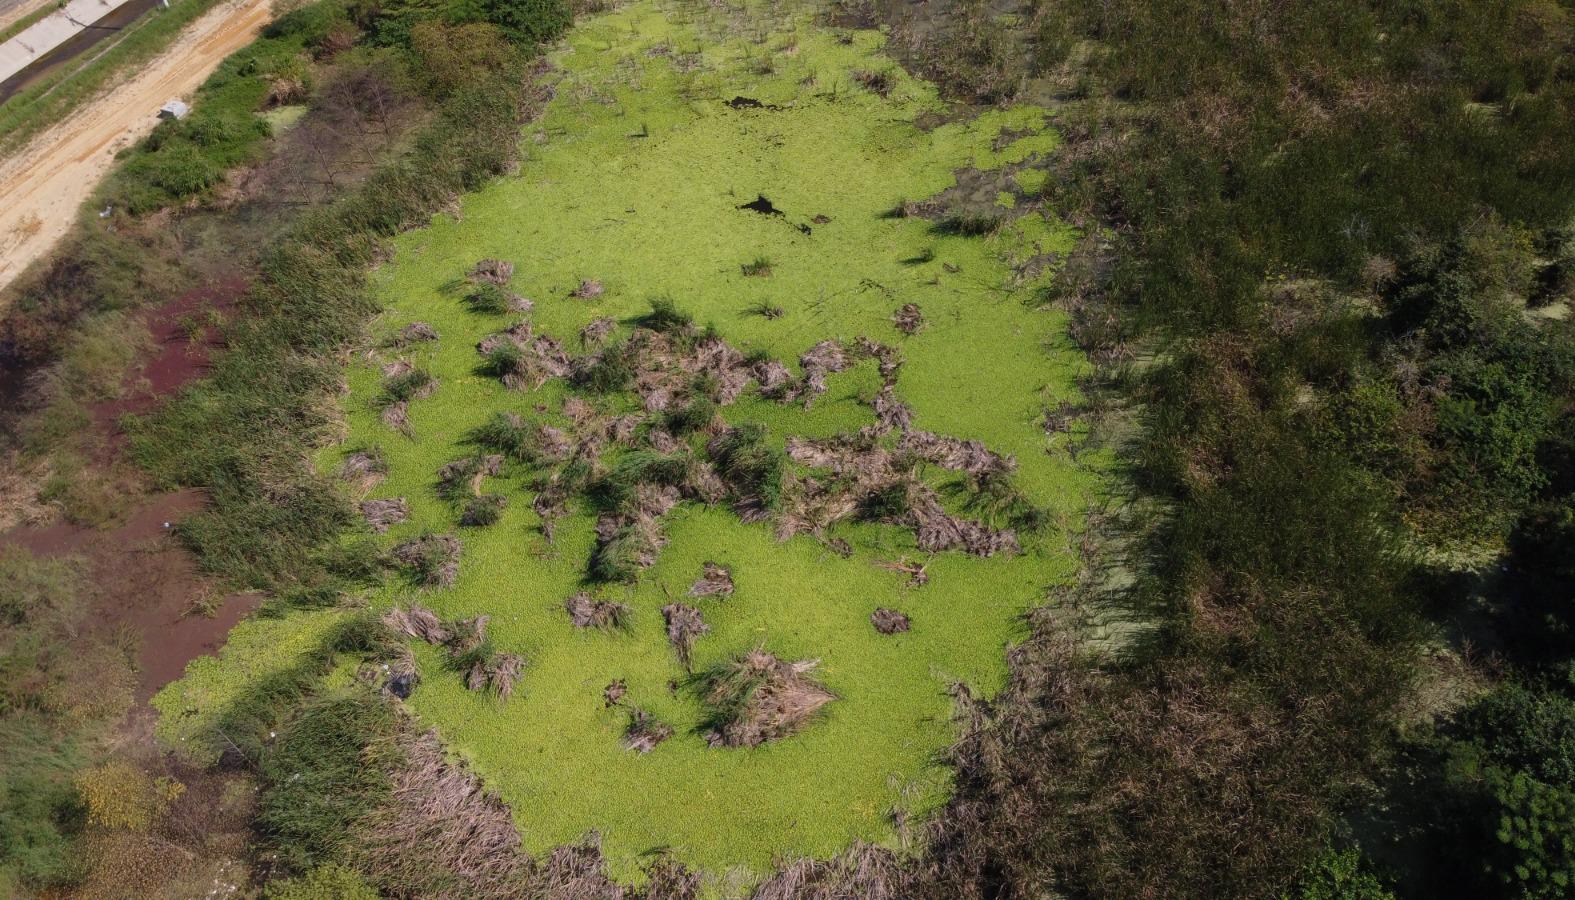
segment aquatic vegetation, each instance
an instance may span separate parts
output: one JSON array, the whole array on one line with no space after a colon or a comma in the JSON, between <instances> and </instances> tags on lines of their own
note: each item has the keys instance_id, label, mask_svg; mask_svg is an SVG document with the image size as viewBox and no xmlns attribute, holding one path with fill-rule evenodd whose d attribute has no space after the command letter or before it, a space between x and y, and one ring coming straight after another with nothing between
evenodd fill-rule
<instances>
[{"instance_id":1,"label":"aquatic vegetation","mask_svg":"<svg viewBox=\"0 0 1575 900\"><path fill-rule=\"evenodd\" d=\"M409 549L411 577L391 580L374 604L430 607L445 623L490 615L485 659L460 671L433 646L415 640L411 707L511 805L527 848L539 852L599 829L615 871L634 872L640 854L659 847L708 870L762 870L775 854L828 854L856 839L892 843L891 810L920 815L945 797L951 775L936 756L954 737L946 688L955 679L986 696L1000 687L1020 616L1077 565L1062 525L1078 516L1095 484L1046 438L1045 413L1077 399L1073 379L1087 364L1063 339L1064 317L1024 302L1074 234L1033 206L952 209L946 197L960 170L1014 167L1055 150L1043 109L998 110L924 130L915 121L941 108L934 90L891 64L875 31L839 38L799 15L768 21L767 44L795 48L762 67L751 35L723 11L646 0L583 23L553 57L556 98L526 133L521 171L462 199L458 212L402 237L375 281L387 309L378 337L419 334L397 348L437 388L400 408L404 420L386 425L378 403L399 399L381 372L391 353L350 371L349 440L320 461L332 473L355 451L379 446L386 475L367 499L406 498L408 519L386 524L390 549L436 535L463 545ZM717 674L750 658L794 685L818 661L780 723L777 695ZM863 457L794 457L863 434ZM483 689L506 653L509 703Z\"/></svg>"}]
</instances>

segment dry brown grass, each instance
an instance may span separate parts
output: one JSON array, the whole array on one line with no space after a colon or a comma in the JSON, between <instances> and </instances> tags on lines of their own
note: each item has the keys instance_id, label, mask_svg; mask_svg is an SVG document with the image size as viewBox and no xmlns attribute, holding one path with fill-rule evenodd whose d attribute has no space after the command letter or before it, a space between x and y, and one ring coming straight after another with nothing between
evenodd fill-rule
<instances>
[{"instance_id":1,"label":"dry brown grass","mask_svg":"<svg viewBox=\"0 0 1575 900\"><path fill-rule=\"evenodd\" d=\"M785 738L804 728L822 708L837 697L807 675L818 665L818 660L786 662L765 651L757 649L723 664L705 676L703 699L711 711L712 730L707 736L708 744L721 747L754 747L768 741Z\"/></svg>"}]
</instances>

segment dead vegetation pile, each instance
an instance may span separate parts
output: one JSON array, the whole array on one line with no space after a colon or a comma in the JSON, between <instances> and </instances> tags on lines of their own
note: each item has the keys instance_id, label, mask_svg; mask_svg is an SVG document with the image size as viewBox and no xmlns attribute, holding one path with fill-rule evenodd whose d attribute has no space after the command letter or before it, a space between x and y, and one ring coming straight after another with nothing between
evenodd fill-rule
<instances>
[{"instance_id":1,"label":"dead vegetation pile","mask_svg":"<svg viewBox=\"0 0 1575 900\"><path fill-rule=\"evenodd\" d=\"M871 623L880 634L888 635L910 631L910 620L905 614L885 607L876 609L871 615Z\"/></svg>"},{"instance_id":2,"label":"dead vegetation pile","mask_svg":"<svg viewBox=\"0 0 1575 900\"><path fill-rule=\"evenodd\" d=\"M731 596L735 590L730 568L708 561L703 564L701 577L690 587L689 596L694 597L719 596Z\"/></svg>"},{"instance_id":3,"label":"dead vegetation pile","mask_svg":"<svg viewBox=\"0 0 1575 900\"><path fill-rule=\"evenodd\" d=\"M398 545L392 551L392 556L409 570L412 578L419 584L428 587L451 587L457 578L461 549L459 540L449 535L429 534Z\"/></svg>"},{"instance_id":4,"label":"dead vegetation pile","mask_svg":"<svg viewBox=\"0 0 1575 900\"><path fill-rule=\"evenodd\" d=\"M552 378L565 377L570 371L570 358L555 339L543 334L536 334L530 322L521 322L503 331L490 335L478 343L477 349L484 359L480 369L484 374L497 378L507 387L514 390L534 390Z\"/></svg>"},{"instance_id":5,"label":"dead vegetation pile","mask_svg":"<svg viewBox=\"0 0 1575 900\"><path fill-rule=\"evenodd\" d=\"M582 348L586 349L599 346L604 343L616 328L616 320L609 317L598 317L584 327L580 333L580 340Z\"/></svg>"},{"instance_id":6,"label":"dead vegetation pile","mask_svg":"<svg viewBox=\"0 0 1575 900\"><path fill-rule=\"evenodd\" d=\"M630 720L625 733L623 745L626 749L646 754L674 734L674 729L669 725L660 721L644 710L636 708L631 713Z\"/></svg>"},{"instance_id":7,"label":"dead vegetation pile","mask_svg":"<svg viewBox=\"0 0 1575 900\"><path fill-rule=\"evenodd\" d=\"M418 343L438 341L439 337L438 332L429 323L417 321L407 325L398 332L393 342L395 347L407 347Z\"/></svg>"},{"instance_id":8,"label":"dead vegetation pile","mask_svg":"<svg viewBox=\"0 0 1575 900\"><path fill-rule=\"evenodd\" d=\"M386 478L388 467L386 460L381 450L376 447L365 450L353 452L346 457L339 470L339 477L347 482L357 494L363 495L379 484Z\"/></svg>"},{"instance_id":9,"label":"dead vegetation pile","mask_svg":"<svg viewBox=\"0 0 1575 900\"><path fill-rule=\"evenodd\" d=\"M604 708L610 708L619 704L627 692L627 685L624 679L615 679L604 688Z\"/></svg>"},{"instance_id":10,"label":"dead vegetation pile","mask_svg":"<svg viewBox=\"0 0 1575 900\"><path fill-rule=\"evenodd\" d=\"M473 281L490 283L500 287L505 285L512 279L515 268L513 263L496 259L482 259L476 263L468 275Z\"/></svg>"},{"instance_id":11,"label":"dead vegetation pile","mask_svg":"<svg viewBox=\"0 0 1575 900\"><path fill-rule=\"evenodd\" d=\"M821 535L833 524L856 515L913 529L919 548L931 552L959 549L972 555L988 557L1003 552L1020 552L1020 545L1013 529L997 529L977 521L955 517L944 509L934 489L918 478L917 463L924 458L905 445L907 436L929 432L909 432L894 452L877 443L869 433L842 435L826 440L789 439L787 450L790 458L810 468L829 470L829 478L793 478L786 487L778 525L779 538L802 532ZM992 471L1000 458L977 443L940 439L942 448L962 448L960 459L971 464L977 459L972 452L982 453Z\"/></svg>"},{"instance_id":12,"label":"dead vegetation pile","mask_svg":"<svg viewBox=\"0 0 1575 900\"><path fill-rule=\"evenodd\" d=\"M466 456L452 461L440 467L437 472L438 480L437 491L442 498L453 500L478 495L484 478L497 476L501 470L504 460L500 454Z\"/></svg>"},{"instance_id":13,"label":"dead vegetation pile","mask_svg":"<svg viewBox=\"0 0 1575 900\"><path fill-rule=\"evenodd\" d=\"M686 670L691 667L691 652L695 640L710 631L709 625L704 622L700 612L697 608L681 603L672 603L663 607L662 612L665 620L668 639Z\"/></svg>"},{"instance_id":14,"label":"dead vegetation pile","mask_svg":"<svg viewBox=\"0 0 1575 900\"><path fill-rule=\"evenodd\" d=\"M428 372L415 366L407 360L397 360L388 364L384 369L385 376L380 397L382 404L381 418L385 425L408 436L412 435L408 414L408 407L410 402L431 396L439 386L438 380Z\"/></svg>"},{"instance_id":15,"label":"dead vegetation pile","mask_svg":"<svg viewBox=\"0 0 1575 900\"><path fill-rule=\"evenodd\" d=\"M579 628L593 628L604 629L627 628L632 614L632 608L628 605L620 602L594 599L588 592L579 592L566 599L564 604L572 623Z\"/></svg>"},{"instance_id":16,"label":"dead vegetation pile","mask_svg":"<svg viewBox=\"0 0 1575 900\"><path fill-rule=\"evenodd\" d=\"M905 335L912 335L921 330L925 322L924 318L918 305L914 303L906 303L893 314L892 319L894 326Z\"/></svg>"},{"instance_id":17,"label":"dead vegetation pile","mask_svg":"<svg viewBox=\"0 0 1575 900\"><path fill-rule=\"evenodd\" d=\"M728 502L746 522L775 518L779 538L805 532L823 536L826 529L857 514L913 528L924 550L960 549L981 556L1017 549L1016 532L951 516L917 474L921 462L1004 484L1015 464L979 443L913 429L913 412L894 392L903 359L899 349L865 338L820 341L799 357L800 375L768 357L747 357L666 300L657 300L625 339L615 341L613 319L597 319L580 334L584 353L571 357L556 340L523 322L478 343L487 371L516 388L535 388L552 378L565 377L576 391L562 402L567 430L504 413L471 434L471 442L536 469L534 508L549 544L557 521L577 498L585 498L596 514L596 545L587 569L596 581L632 581L655 562L666 543L663 518L679 503L688 500L711 505ZM870 402L876 420L853 435L829 441L790 441L788 455L803 466L832 469L831 477L792 475L760 426L729 427L719 412L754 386L761 396L781 402L810 404L827 390L827 378L864 360L874 361L883 384ZM464 478L497 472L461 460L440 472L440 492L453 498ZM727 595L731 574L697 586L693 596ZM607 397L631 393L641 402L639 412L613 411ZM613 448L625 451L610 467L601 456ZM905 321L917 321L917 309L904 307ZM480 510L495 520L498 509Z\"/></svg>"},{"instance_id":18,"label":"dead vegetation pile","mask_svg":"<svg viewBox=\"0 0 1575 900\"><path fill-rule=\"evenodd\" d=\"M976 478L985 478L1010 474L1017 467L1014 459L998 455L976 440L964 440L920 430L907 430L898 443L898 449L912 454L946 469L964 472Z\"/></svg>"},{"instance_id":19,"label":"dead vegetation pile","mask_svg":"<svg viewBox=\"0 0 1575 900\"><path fill-rule=\"evenodd\" d=\"M788 864L759 885L751 895L751 900L887 900L897 900L926 895L919 887L912 868L890 850L860 842L828 861L804 856Z\"/></svg>"},{"instance_id":20,"label":"dead vegetation pile","mask_svg":"<svg viewBox=\"0 0 1575 900\"><path fill-rule=\"evenodd\" d=\"M390 525L401 523L407 520L409 516L408 502L402 497L361 502L360 511L370 527L379 534L385 532Z\"/></svg>"},{"instance_id":21,"label":"dead vegetation pile","mask_svg":"<svg viewBox=\"0 0 1575 900\"><path fill-rule=\"evenodd\" d=\"M508 700L512 695L515 686L523 673L524 659L513 653L498 653L487 655L472 653L477 658L472 661L465 673L466 688L473 691L493 690L502 700Z\"/></svg>"},{"instance_id":22,"label":"dead vegetation pile","mask_svg":"<svg viewBox=\"0 0 1575 900\"><path fill-rule=\"evenodd\" d=\"M431 610L416 604L405 607L394 607L383 615L380 622L395 635L417 639L444 650L450 667L460 673L468 689L476 691L492 690L503 700L509 700L523 673L525 660L516 654L494 651L486 635L489 617L485 615L453 621L443 621ZM412 676L402 685L407 689L404 693L394 692L404 698L415 679L414 659L408 655L408 648L397 648L388 664L391 686L393 678L402 673ZM401 654L408 659L408 673L403 672Z\"/></svg>"},{"instance_id":23,"label":"dead vegetation pile","mask_svg":"<svg viewBox=\"0 0 1575 900\"><path fill-rule=\"evenodd\" d=\"M442 646L447 644L450 638L450 630L434 612L420 605L413 604L407 607L394 607L382 616L382 623L397 634L423 641L434 646Z\"/></svg>"},{"instance_id":24,"label":"dead vegetation pile","mask_svg":"<svg viewBox=\"0 0 1575 900\"><path fill-rule=\"evenodd\" d=\"M709 710L710 731L705 738L712 747L755 747L767 741L782 739L796 733L808 724L824 706L836 698L831 692L808 675L818 664L818 660L786 662L763 650L757 649L721 665L705 675L703 699Z\"/></svg>"}]
</instances>

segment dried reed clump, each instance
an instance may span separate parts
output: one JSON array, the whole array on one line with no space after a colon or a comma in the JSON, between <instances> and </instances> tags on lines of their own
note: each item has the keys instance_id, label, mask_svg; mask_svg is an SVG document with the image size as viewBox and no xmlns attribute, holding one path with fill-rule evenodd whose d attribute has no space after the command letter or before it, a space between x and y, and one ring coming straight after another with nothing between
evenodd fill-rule
<instances>
[{"instance_id":1,"label":"dried reed clump","mask_svg":"<svg viewBox=\"0 0 1575 900\"><path fill-rule=\"evenodd\" d=\"M632 711L622 744L625 749L641 753L647 753L674 734L674 729L669 725L660 721L644 710L636 708Z\"/></svg>"},{"instance_id":2,"label":"dried reed clump","mask_svg":"<svg viewBox=\"0 0 1575 900\"><path fill-rule=\"evenodd\" d=\"M589 593L581 591L564 600L564 606L570 617L572 623L579 628L594 628L603 629L626 628L632 615L632 607L620 602L594 599Z\"/></svg>"},{"instance_id":3,"label":"dried reed clump","mask_svg":"<svg viewBox=\"0 0 1575 900\"><path fill-rule=\"evenodd\" d=\"M917 867L905 864L893 851L860 842L829 860L800 858L780 868L750 895L753 900L896 900L923 895L916 877Z\"/></svg>"},{"instance_id":4,"label":"dried reed clump","mask_svg":"<svg viewBox=\"0 0 1575 900\"><path fill-rule=\"evenodd\" d=\"M627 692L627 683L622 679L614 679L604 689L604 708L610 708L619 704Z\"/></svg>"},{"instance_id":5,"label":"dried reed clump","mask_svg":"<svg viewBox=\"0 0 1575 900\"><path fill-rule=\"evenodd\" d=\"M905 335L914 335L924 326L925 321L918 305L914 303L906 303L893 314L892 319L894 326Z\"/></svg>"},{"instance_id":6,"label":"dried reed clump","mask_svg":"<svg viewBox=\"0 0 1575 900\"><path fill-rule=\"evenodd\" d=\"M437 470L439 496L452 500L479 494L480 486L484 478L498 476L505 459L499 454L465 456L445 464Z\"/></svg>"},{"instance_id":7,"label":"dried reed clump","mask_svg":"<svg viewBox=\"0 0 1575 900\"><path fill-rule=\"evenodd\" d=\"M459 524L468 527L484 527L492 525L498 521L507 505L507 496L499 494L485 494L473 497L467 501L459 519Z\"/></svg>"},{"instance_id":8,"label":"dried reed clump","mask_svg":"<svg viewBox=\"0 0 1575 900\"><path fill-rule=\"evenodd\" d=\"M690 668L691 654L694 641L710 631L710 626L703 621L699 610L686 604L673 603L663 607L662 611L666 624L668 639L686 669Z\"/></svg>"},{"instance_id":9,"label":"dried reed clump","mask_svg":"<svg viewBox=\"0 0 1575 900\"><path fill-rule=\"evenodd\" d=\"M384 614L381 620L385 626L395 633L423 641L434 646L443 646L449 642L451 634L449 629L434 612L420 605L413 604L408 607L394 607Z\"/></svg>"},{"instance_id":10,"label":"dried reed clump","mask_svg":"<svg viewBox=\"0 0 1575 900\"><path fill-rule=\"evenodd\" d=\"M387 462L381 450L374 447L366 450L353 452L346 457L339 469L339 477L348 483L360 494L368 492L385 478L388 470Z\"/></svg>"},{"instance_id":11,"label":"dried reed clump","mask_svg":"<svg viewBox=\"0 0 1575 900\"><path fill-rule=\"evenodd\" d=\"M950 470L961 471L977 478L982 478L1009 474L1016 469L1015 460L995 453L976 440L964 440L920 430L908 430L899 441L898 449Z\"/></svg>"},{"instance_id":12,"label":"dried reed clump","mask_svg":"<svg viewBox=\"0 0 1575 900\"><path fill-rule=\"evenodd\" d=\"M461 545L457 539L449 535L430 534L398 545L391 551L394 558L409 568L417 582L428 587L448 587L453 585L458 574Z\"/></svg>"},{"instance_id":13,"label":"dried reed clump","mask_svg":"<svg viewBox=\"0 0 1575 900\"><path fill-rule=\"evenodd\" d=\"M417 343L430 342L439 340L439 333L429 324L422 321L417 321L404 326L395 336L393 344L398 347L406 347Z\"/></svg>"},{"instance_id":14,"label":"dried reed clump","mask_svg":"<svg viewBox=\"0 0 1575 900\"><path fill-rule=\"evenodd\" d=\"M579 337L582 348L592 348L602 345L616 328L617 324L616 320L610 317L598 317L584 327L580 332Z\"/></svg>"},{"instance_id":15,"label":"dried reed clump","mask_svg":"<svg viewBox=\"0 0 1575 900\"><path fill-rule=\"evenodd\" d=\"M905 614L885 607L876 609L871 615L870 619L873 626L880 634L889 635L910 631L910 620Z\"/></svg>"},{"instance_id":16,"label":"dried reed clump","mask_svg":"<svg viewBox=\"0 0 1575 900\"><path fill-rule=\"evenodd\" d=\"M689 596L694 597L719 596L731 596L735 590L730 568L708 561L703 564L702 575L692 586L689 591Z\"/></svg>"},{"instance_id":17,"label":"dried reed clump","mask_svg":"<svg viewBox=\"0 0 1575 900\"><path fill-rule=\"evenodd\" d=\"M382 410L380 416L381 420L385 426L408 436L414 433L408 417L408 403L404 401L398 401L387 405Z\"/></svg>"},{"instance_id":18,"label":"dried reed clump","mask_svg":"<svg viewBox=\"0 0 1575 900\"><path fill-rule=\"evenodd\" d=\"M496 259L482 259L476 263L468 275L473 281L490 283L501 287L505 285L512 279L515 269L514 263Z\"/></svg>"},{"instance_id":19,"label":"dried reed clump","mask_svg":"<svg viewBox=\"0 0 1575 900\"><path fill-rule=\"evenodd\" d=\"M363 517L371 528L379 533L385 532L390 525L401 523L407 520L409 515L408 502L402 497L361 502L360 509Z\"/></svg>"},{"instance_id":20,"label":"dried reed clump","mask_svg":"<svg viewBox=\"0 0 1575 900\"><path fill-rule=\"evenodd\" d=\"M477 352L485 358L480 368L486 374L498 378L508 387L515 390L534 390L553 378L565 377L571 373L572 360L554 338L544 334L537 334L530 323L522 322L503 331L488 336L477 344Z\"/></svg>"},{"instance_id":21,"label":"dried reed clump","mask_svg":"<svg viewBox=\"0 0 1575 900\"><path fill-rule=\"evenodd\" d=\"M711 730L706 739L712 747L754 747L767 741L785 738L804 728L822 708L836 698L831 692L807 675L818 665L818 660L786 662L763 650L756 649L719 666L704 676L705 691L702 698L710 710Z\"/></svg>"}]
</instances>

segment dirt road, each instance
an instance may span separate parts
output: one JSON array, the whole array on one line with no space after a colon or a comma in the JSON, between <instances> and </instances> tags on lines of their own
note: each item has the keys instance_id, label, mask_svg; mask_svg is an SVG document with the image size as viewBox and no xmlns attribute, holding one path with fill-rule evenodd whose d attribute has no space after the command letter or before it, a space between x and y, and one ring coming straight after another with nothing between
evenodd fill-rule
<instances>
[{"instance_id":1,"label":"dirt road","mask_svg":"<svg viewBox=\"0 0 1575 900\"><path fill-rule=\"evenodd\" d=\"M35 260L44 257L73 224L77 210L111 166L115 152L152 130L157 108L170 99L189 95L224 58L248 44L269 20L271 0L233 0L203 15L163 54L108 91L78 108L66 119L41 133L13 156L0 162L0 288L5 286Z\"/></svg>"}]
</instances>

